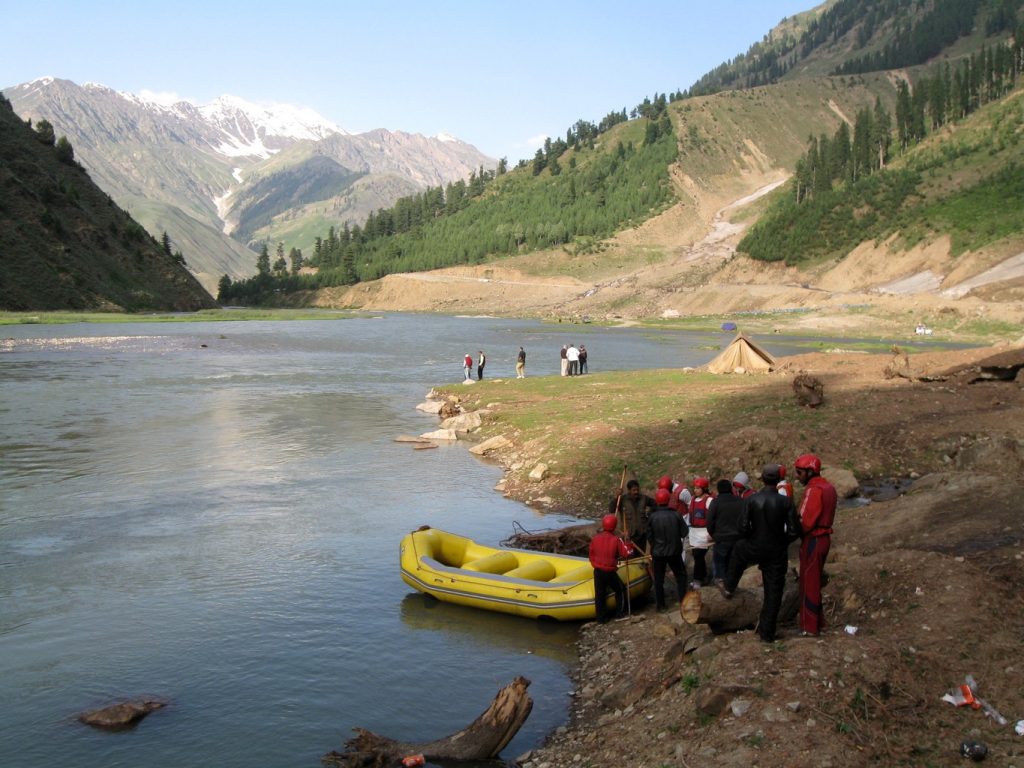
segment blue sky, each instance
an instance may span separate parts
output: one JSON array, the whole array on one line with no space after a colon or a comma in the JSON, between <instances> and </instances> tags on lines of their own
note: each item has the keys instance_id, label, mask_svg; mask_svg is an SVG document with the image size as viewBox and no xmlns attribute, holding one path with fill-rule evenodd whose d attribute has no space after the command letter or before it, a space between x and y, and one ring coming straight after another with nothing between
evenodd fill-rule
<instances>
[{"instance_id":1,"label":"blue sky","mask_svg":"<svg viewBox=\"0 0 1024 768\"><path fill-rule=\"evenodd\" d=\"M578 118L597 122L611 110L630 109L648 96L687 88L705 72L746 49L783 18L817 5L813 0L650 0L646 2L562 0L469 1L455 0L367 2L299 0L178 2L53 0L42 5L8 1L1 12L5 48L0 61L0 87L4 88L44 76L100 83L121 91L171 93L201 104L226 93L254 102L283 102L313 109L352 133L381 128L433 135L444 131L468 142L492 157L530 158L545 136L561 136Z\"/></svg>"}]
</instances>

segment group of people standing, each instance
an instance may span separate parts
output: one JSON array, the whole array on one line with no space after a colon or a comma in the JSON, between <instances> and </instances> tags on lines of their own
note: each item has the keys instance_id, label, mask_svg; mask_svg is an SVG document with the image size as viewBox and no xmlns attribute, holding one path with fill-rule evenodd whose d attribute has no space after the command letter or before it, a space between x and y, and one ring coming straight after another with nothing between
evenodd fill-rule
<instances>
[{"instance_id":1,"label":"group of people standing","mask_svg":"<svg viewBox=\"0 0 1024 768\"><path fill-rule=\"evenodd\" d=\"M577 346L570 344L562 347L560 354L561 359L560 372L562 376L571 376L584 374L588 373L588 355L585 345ZM474 356L467 352L462 359L463 366L464 382L473 381L474 365ZM526 354L524 347L520 346L517 353L515 366L516 378L525 378ZM479 350L476 362L476 381L483 379L487 359L484 350Z\"/></svg>"},{"instance_id":2,"label":"group of people standing","mask_svg":"<svg viewBox=\"0 0 1024 768\"><path fill-rule=\"evenodd\" d=\"M463 359L463 363L464 381L473 381L473 356L467 352ZM479 349L476 368L477 381L482 380L487 360L484 351Z\"/></svg>"},{"instance_id":3,"label":"group of people standing","mask_svg":"<svg viewBox=\"0 0 1024 768\"><path fill-rule=\"evenodd\" d=\"M570 344L562 346L560 354L560 372L561 376L570 376L586 374L588 370L587 365L588 354L585 345L581 345L577 348L574 344Z\"/></svg>"},{"instance_id":4,"label":"group of people standing","mask_svg":"<svg viewBox=\"0 0 1024 768\"><path fill-rule=\"evenodd\" d=\"M788 566L790 543L800 538L799 569L799 621L802 634L819 635L824 625L821 593L823 568L829 551L837 500L836 490L821 474L821 460L812 453L798 456L793 466L798 480L805 488L799 507L795 505L793 485L786 481L786 466L767 463L760 472L762 488L755 492L745 471L717 482L713 494L707 477L697 477L689 484L673 482L670 476L660 477L654 499L641 492L639 482L631 479L611 500L600 531L591 542L590 557L594 570L597 620L608 621L607 597L609 588L615 593L617 613L623 613L626 588L617 575L618 560L642 557L649 558L658 610L666 610L664 582L666 571L673 571L680 601L687 590L715 584L726 599L731 598L745 569L757 564L763 576L764 598L757 628L761 640L774 642ZM683 543L688 543L693 565L693 580L688 586ZM712 552L710 579L706 559L709 548Z\"/></svg>"}]
</instances>

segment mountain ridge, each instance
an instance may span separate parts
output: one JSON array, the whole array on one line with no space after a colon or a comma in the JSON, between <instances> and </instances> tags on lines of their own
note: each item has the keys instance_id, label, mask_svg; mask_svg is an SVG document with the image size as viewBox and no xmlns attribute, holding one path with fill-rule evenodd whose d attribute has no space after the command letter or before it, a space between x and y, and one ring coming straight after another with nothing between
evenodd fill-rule
<instances>
[{"instance_id":1,"label":"mountain ridge","mask_svg":"<svg viewBox=\"0 0 1024 768\"><path fill-rule=\"evenodd\" d=\"M279 240L276 229L295 225L289 207L268 211L265 197L248 194L249 185L272 186L274 199L290 200L297 192L295 175L287 167L293 159L319 153L358 165L347 178L371 192L352 198L343 187L320 203L337 226L362 220L370 211L362 201L371 201L375 208L394 203L394 176L406 178L401 194L467 177L481 166L492 168L496 163L465 142L448 135L432 137L380 129L353 135L312 111L289 107L285 119L247 100L223 96L204 106L178 99L169 104L95 84L79 85L68 80L46 77L4 89L21 117L47 120L75 146L80 160L104 189L154 235L167 231L174 243L194 243L195 249L186 254L191 269L210 291L222 276L245 277L255 272L255 244ZM312 247L312 236L298 246ZM244 225L248 220L258 221L260 227ZM225 233L245 234L241 241Z\"/></svg>"},{"instance_id":2,"label":"mountain ridge","mask_svg":"<svg viewBox=\"0 0 1024 768\"><path fill-rule=\"evenodd\" d=\"M204 290L167 243L161 245L107 196L75 160L73 146L63 138L55 142L50 124L41 121L33 128L18 118L5 98L0 97L0 249L3 255L0 277L0 309L33 311L69 309L116 311L192 311L217 306L211 296Z\"/></svg>"}]
</instances>

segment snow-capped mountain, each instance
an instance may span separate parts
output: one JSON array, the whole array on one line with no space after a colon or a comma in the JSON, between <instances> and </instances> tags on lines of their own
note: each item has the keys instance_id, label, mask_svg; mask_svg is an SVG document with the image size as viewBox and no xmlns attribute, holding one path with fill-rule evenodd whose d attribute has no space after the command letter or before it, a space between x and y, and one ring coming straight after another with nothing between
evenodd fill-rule
<instances>
[{"instance_id":1,"label":"snow-capped mountain","mask_svg":"<svg viewBox=\"0 0 1024 768\"><path fill-rule=\"evenodd\" d=\"M371 210L392 205L398 197L465 178L481 167L492 168L497 164L470 145L446 134L431 137L379 129L355 136L310 109L283 104L258 104L228 95L201 106L173 95L124 93L94 82L83 85L49 76L8 88L3 92L22 119L49 120L58 136L67 135L78 158L100 187L158 238L165 230L205 286L212 290L223 273L237 278L254 273L255 257L248 247L251 241L284 241L289 248L310 245L287 240L305 216L323 226L360 223Z\"/></svg>"}]
</instances>

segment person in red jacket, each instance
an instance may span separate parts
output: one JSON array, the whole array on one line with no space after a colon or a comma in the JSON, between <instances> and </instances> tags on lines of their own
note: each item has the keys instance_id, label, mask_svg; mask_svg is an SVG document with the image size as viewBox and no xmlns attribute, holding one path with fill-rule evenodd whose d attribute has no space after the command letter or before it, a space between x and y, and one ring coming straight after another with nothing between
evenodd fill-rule
<instances>
[{"instance_id":1,"label":"person in red jacket","mask_svg":"<svg viewBox=\"0 0 1024 768\"><path fill-rule=\"evenodd\" d=\"M780 480L777 486L778 492L782 495L788 496L796 504L796 499L792 483L786 479L786 467L783 465L779 465L779 474Z\"/></svg>"},{"instance_id":2,"label":"person in red jacket","mask_svg":"<svg viewBox=\"0 0 1024 768\"><path fill-rule=\"evenodd\" d=\"M802 541L800 549L800 571L799 575L800 607L799 621L802 632L807 635L819 635L824 625L821 591L823 570L830 547L832 530L837 502L837 493L834 487L820 475L822 461L814 454L803 454L795 460L794 467L798 480L806 487L799 511L799 518L802 531Z\"/></svg>"},{"instance_id":3,"label":"person in red jacket","mask_svg":"<svg viewBox=\"0 0 1024 768\"><path fill-rule=\"evenodd\" d=\"M608 588L612 589L615 595L616 617L625 616L625 587L618 575L618 560L631 557L633 547L614 533L619 519L613 514L606 514L602 519L602 530L593 537L589 549L589 558L594 570L595 604L597 621L605 624L610 618L607 608L607 598Z\"/></svg>"}]
</instances>

